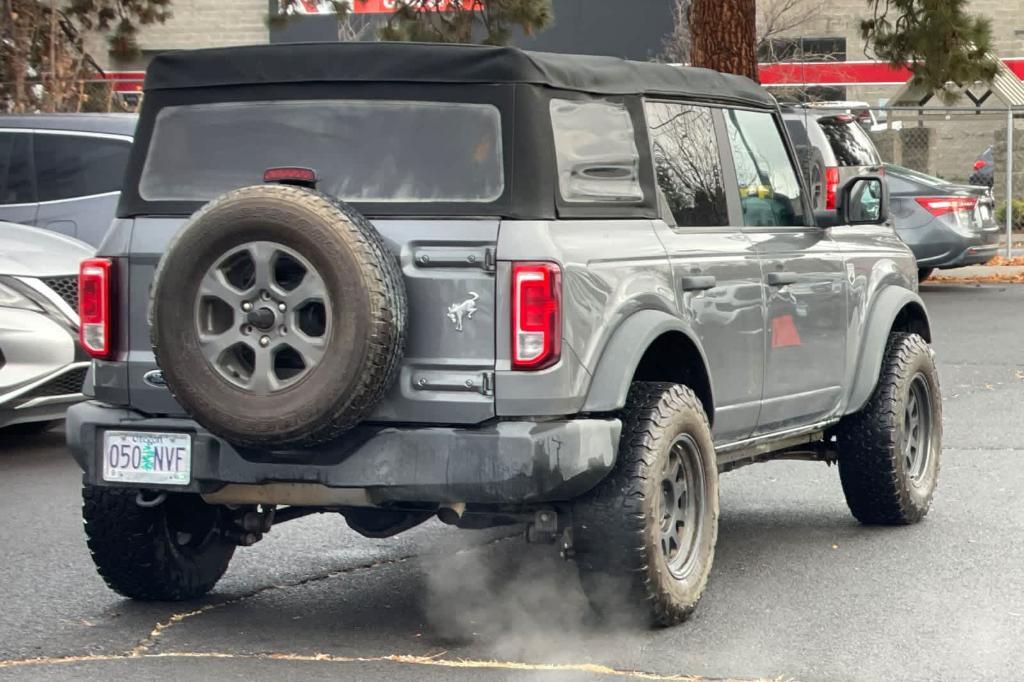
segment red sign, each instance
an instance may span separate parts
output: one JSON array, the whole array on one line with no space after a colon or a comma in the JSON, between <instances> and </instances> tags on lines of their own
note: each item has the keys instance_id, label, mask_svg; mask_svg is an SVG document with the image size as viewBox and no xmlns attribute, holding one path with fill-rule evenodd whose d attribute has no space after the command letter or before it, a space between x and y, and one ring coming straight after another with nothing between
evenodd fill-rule
<instances>
[{"instance_id":1,"label":"red sign","mask_svg":"<svg viewBox=\"0 0 1024 682\"><path fill-rule=\"evenodd\" d=\"M474 10L478 8L480 0L406 0L405 4L421 11L433 10L445 12L450 10L453 5L460 5L463 9ZM391 14L398 8L399 0L349 0L351 12L357 14ZM335 12L334 4L329 0L298 0L289 5L287 11L291 13L308 15L331 14Z\"/></svg>"},{"instance_id":2,"label":"red sign","mask_svg":"<svg viewBox=\"0 0 1024 682\"><path fill-rule=\"evenodd\" d=\"M870 61L855 61L853 62L802 62L762 64L759 68L759 76L762 84L768 86L803 85L894 85L905 83L911 76L908 68L894 68L886 63ZM1024 59L1004 59L1005 64L1019 77L1024 79Z\"/></svg>"}]
</instances>

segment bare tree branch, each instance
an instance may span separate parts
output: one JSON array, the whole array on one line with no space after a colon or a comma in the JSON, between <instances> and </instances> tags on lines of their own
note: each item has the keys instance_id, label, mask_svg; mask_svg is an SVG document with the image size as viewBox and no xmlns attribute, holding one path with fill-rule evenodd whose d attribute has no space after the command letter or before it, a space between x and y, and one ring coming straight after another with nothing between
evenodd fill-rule
<instances>
[{"instance_id":1,"label":"bare tree branch","mask_svg":"<svg viewBox=\"0 0 1024 682\"><path fill-rule=\"evenodd\" d=\"M773 38L787 36L795 32L814 20L816 16L820 16L824 8L825 3L821 0L759 0L757 18L757 33L759 45Z\"/></svg>"},{"instance_id":2,"label":"bare tree branch","mask_svg":"<svg viewBox=\"0 0 1024 682\"><path fill-rule=\"evenodd\" d=\"M672 30L663 41L662 59L667 62L678 63L687 63L690 58L690 52L692 43L689 25L689 15L691 0L674 0L672 11Z\"/></svg>"}]
</instances>

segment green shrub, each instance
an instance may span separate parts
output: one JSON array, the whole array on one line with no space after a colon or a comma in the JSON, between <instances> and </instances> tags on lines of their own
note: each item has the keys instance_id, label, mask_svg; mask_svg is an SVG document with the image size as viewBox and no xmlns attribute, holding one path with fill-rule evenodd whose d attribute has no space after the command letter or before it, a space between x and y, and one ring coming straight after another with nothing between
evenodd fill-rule
<instances>
[{"instance_id":1,"label":"green shrub","mask_svg":"<svg viewBox=\"0 0 1024 682\"><path fill-rule=\"evenodd\" d=\"M1018 230L1024 230L1024 200L1015 199L1013 202L1013 229ZM1006 204L1004 203L998 206L996 213L996 221L1001 226L1005 226L1006 222Z\"/></svg>"}]
</instances>

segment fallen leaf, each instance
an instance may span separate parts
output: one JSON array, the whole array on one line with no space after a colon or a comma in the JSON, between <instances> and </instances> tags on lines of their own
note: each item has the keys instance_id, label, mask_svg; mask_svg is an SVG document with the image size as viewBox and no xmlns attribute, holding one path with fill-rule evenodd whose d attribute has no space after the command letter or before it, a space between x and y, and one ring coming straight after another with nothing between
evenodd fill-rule
<instances>
[{"instance_id":1,"label":"fallen leaf","mask_svg":"<svg viewBox=\"0 0 1024 682\"><path fill-rule=\"evenodd\" d=\"M992 266L1024 266L1024 257L1019 256L1008 259L1002 256L996 256L985 265Z\"/></svg>"},{"instance_id":2,"label":"fallen leaf","mask_svg":"<svg viewBox=\"0 0 1024 682\"><path fill-rule=\"evenodd\" d=\"M928 281L923 284L927 285L930 282L945 284L1024 284L1024 272L1020 273L998 273L990 275L983 275L971 277L958 277L938 275L933 275Z\"/></svg>"}]
</instances>

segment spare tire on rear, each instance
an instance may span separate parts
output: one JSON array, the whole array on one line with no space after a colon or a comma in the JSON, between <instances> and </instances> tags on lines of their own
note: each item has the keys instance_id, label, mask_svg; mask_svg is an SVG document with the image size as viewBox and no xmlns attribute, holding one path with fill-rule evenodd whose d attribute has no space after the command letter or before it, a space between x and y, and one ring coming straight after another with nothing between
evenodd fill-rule
<instances>
[{"instance_id":1,"label":"spare tire on rear","mask_svg":"<svg viewBox=\"0 0 1024 682\"><path fill-rule=\"evenodd\" d=\"M283 185L260 185L232 191L207 204L179 230L159 264L151 294L150 315L152 347L168 387L185 410L202 426L232 443L259 448L307 447L335 438L368 416L394 381L404 347L407 307L400 266L372 225L352 207L309 189Z\"/></svg>"},{"instance_id":2,"label":"spare tire on rear","mask_svg":"<svg viewBox=\"0 0 1024 682\"><path fill-rule=\"evenodd\" d=\"M801 171L803 174L808 188L813 210L825 210L827 201L826 168L824 158L820 150L812 145L795 145L795 150Z\"/></svg>"}]
</instances>

